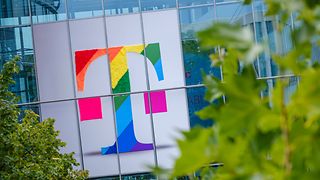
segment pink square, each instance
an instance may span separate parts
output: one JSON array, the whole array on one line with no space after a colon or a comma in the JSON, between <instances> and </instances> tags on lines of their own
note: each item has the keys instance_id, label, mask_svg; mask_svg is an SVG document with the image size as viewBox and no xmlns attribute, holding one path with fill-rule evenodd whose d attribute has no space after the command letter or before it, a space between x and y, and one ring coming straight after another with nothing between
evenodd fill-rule
<instances>
[{"instance_id":1,"label":"pink square","mask_svg":"<svg viewBox=\"0 0 320 180\"><path fill-rule=\"evenodd\" d=\"M102 110L101 101L100 97L96 97L98 98L88 98L80 99L79 98L78 103L80 114L80 121L94 120L98 119L102 119Z\"/></svg>"},{"instance_id":2,"label":"pink square","mask_svg":"<svg viewBox=\"0 0 320 180\"><path fill-rule=\"evenodd\" d=\"M152 113L156 113L167 112L166 94L165 91L158 91L156 92L150 92L150 96L152 105ZM150 114L150 110L148 98L148 93L144 93L145 112L146 114Z\"/></svg>"}]
</instances>

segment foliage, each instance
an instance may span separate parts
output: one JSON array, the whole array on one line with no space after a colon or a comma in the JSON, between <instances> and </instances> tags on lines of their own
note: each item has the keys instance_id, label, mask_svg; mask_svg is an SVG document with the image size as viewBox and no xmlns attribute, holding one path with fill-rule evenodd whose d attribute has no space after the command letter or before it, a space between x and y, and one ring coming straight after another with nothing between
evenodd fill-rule
<instances>
[{"instance_id":1,"label":"foliage","mask_svg":"<svg viewBox=\"0 0 320 180\"><path fill-rule=\"evenodd\" d=\"M175 167L170 178L192 174L197 171L201 173L202 177L217 179L318 179L320 175L320 146L318 142L320 135L319 125L320 121L320 66L311 60L312 48L314 44L320 45L320 2L312 0L265 0L268 10L266 15L271 16L279 15L279 20L277 29L280 33L292 12L297 16L295 29L292 34L294 48L286 54L273 54L273 58L279 66L281 73L292 73L299 77L299 86L289 99L285 97L289 79L285 78L277 79L275 87L271 92L271 97L261 97L261 93L266 87L265 82L257 79L252 63L261 52L267 50L264 45L254 43L250 30L233 24L217 23L208 29L199 33L199 38L203 48L221 47L222 52L210 55L215 66L222 66L224 77L223 82L209 75L204 76L204 82L207 88L206 98L211 104L197 113L202 119L212 119L215 123L211 128L193 129L189 132L184 132L184 138L178 142L182 156L176 160ZM217 169L207 168L211 162L223 162L224 166ZM213 101L222 97L226 95L226 104L213 103ZM246 0L245 3L251 3L251 0Z\"/></svg>"},{"instance_id":2,"label":"foliage","mask_svg":"<svg viewBox=\"0 0 320 180\"><path fill-rule=\"evenodd\" d=\"M3 68L0 74L0 179L85 179L88 175L86 171L73 170L73 166L77 166L79 165L73 157L74 153L66 154L60 154L59 149L67 145L58 138L59 132L54 129L54 119L49 119L39 122L39 116L31 111L26 111L21 123L17 122L20 112L17 106L18 98L11 92L8 89L14 82L12 78L14 74L18 73L19 69L17 63L19 60L18 56L14 59L6 63Z\"/></svg>"}]
</instances>

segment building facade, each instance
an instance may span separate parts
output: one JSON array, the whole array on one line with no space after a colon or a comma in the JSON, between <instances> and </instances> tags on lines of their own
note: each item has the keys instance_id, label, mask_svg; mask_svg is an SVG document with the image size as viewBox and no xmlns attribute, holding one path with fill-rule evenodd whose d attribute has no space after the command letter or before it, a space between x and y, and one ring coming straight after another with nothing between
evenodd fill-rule
<instances>
[{"instance_id":1,"label":"building facade","mask_svg":"<svg viewBox=\"0 0 320 180\"><path fill-rule=\"evenodd\" d=\"M267 88L260 96L268 96L277 79L284 76L290 79L288 94L295 89L299 79L293 76L280 74L270 55L272 53L284 54L292 48L290 33L295 27L294 13L282 32L278 33L275 29L278 21L277 17L265 17L266 6L261 1L257 0L251 5L244 6L240 1L230 0L86 0L5 0L1 3L0 20L0 67L8 60L17 55L21 57L21 73L15 77L17 84L11 89L21 97L20 104L21 109L34 109L43 119L51 117L56 119L56 127L60 132L60 138L68 144L62 152L76 152L75 156L80 164L80 169L88 169L92 178L117 179L152 179L147 166L159 166L170 169L173 165L174 159L180 154L174 140L179 137L179 131L188 130L195 126L210 126L213 122L200 120L194 113L208 104L203 99L205 90L202 83L201 70L223 80L221 69L210 67L209 53L217 51L217 47L208 52L200 49L196 33L218 21L240 24L245 27L251 27L256 43L264 41L268 42L269 51L261 54L254 63L257 79L267 82Z\"/></svg>"}]
</instances>

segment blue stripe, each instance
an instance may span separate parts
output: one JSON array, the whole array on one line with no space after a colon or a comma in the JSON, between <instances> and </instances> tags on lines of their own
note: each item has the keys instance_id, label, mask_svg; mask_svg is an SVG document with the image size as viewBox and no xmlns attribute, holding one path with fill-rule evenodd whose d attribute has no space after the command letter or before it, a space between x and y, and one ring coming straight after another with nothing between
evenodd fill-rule
<instances>
[{"instance_id":1,"label":"blue stripe","mask_svg":"<svg viewBox=\"0 0 320 180\"><path fill-rule=\"evenodd\" d=\"M130 123L132 120L132 114L131 103L131 99L129 95L127 98L122 104L116 112L116 114L117 129L118 137L121 133L122 134L125 129ZM115 98L117 98L116 96Z\"/></svg>"},{"instance_id":2,"label":"blue stripe","mask_svg":"<svg viewBox=\"0 0 320 180\"><path fill-rule=\"evenodd\" d=\"M163 70L162 65L162 61L160 57L154 65L154 67L156 71L158 78L159 81L164 80Z\"/></svg>"}]
</instances>

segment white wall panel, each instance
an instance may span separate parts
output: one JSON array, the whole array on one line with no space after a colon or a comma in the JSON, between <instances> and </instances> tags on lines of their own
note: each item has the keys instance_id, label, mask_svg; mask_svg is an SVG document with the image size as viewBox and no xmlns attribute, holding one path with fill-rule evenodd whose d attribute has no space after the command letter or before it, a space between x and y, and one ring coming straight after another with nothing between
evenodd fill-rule
<instances>
[{"instance_id":1,"label":"white wall panel","mask_svg":"<svg viewBox=\"0 0 320 180\"><path fill-rule=\"evenodd\" d=\"M54 100L70 98L74 98L74 89L72 69L72 59L70 56L69 40L68 33L67 22L60 22L58 23L44 24L34 25L34 40L35 48L36 62L38 77L38 82L40 98L41 101Z\"/></svg>"},{"instance_id":2,"label":"white wall panel","mask_svg":"<svg viewBox=\"0 0 320 180\"><path fill-rule=\"evenodd\" d=\"M71 42L73 58L73 63L75 63L75 51L98 49L106 49L106 35L105 35L103 18L96 18L94 19L88 19L84 20L70 21L70 30ZM100 57L89 66L85 79L85 87L83 92L77 91L77 97L94 96L105 95L110 94L110 80L109 82L110 77L108 69L108 62L107 55Z\"/></svg>"},{"instance_id":3,"label":"white wall panel","mask_svg":"<svg viewBox=\"0 0 320 180\"><path fill-rule=\"evenodd\" d=\"M54 118L55 120L55 129L60 131L60 133L59 137L63 141L67 143L66 147L62 148L61 151L63 153L68 153L75 152L75 156L74 157L76 158L77 162L81 163L81 156L80 152L81 152L79 132L77 121L78 121L77 116L76 104L75 101L63 101L65 102L60 102L44 104L41 105L41 111L42 117L43 119L50 118Z\"/></svg>"}]
</instances>

